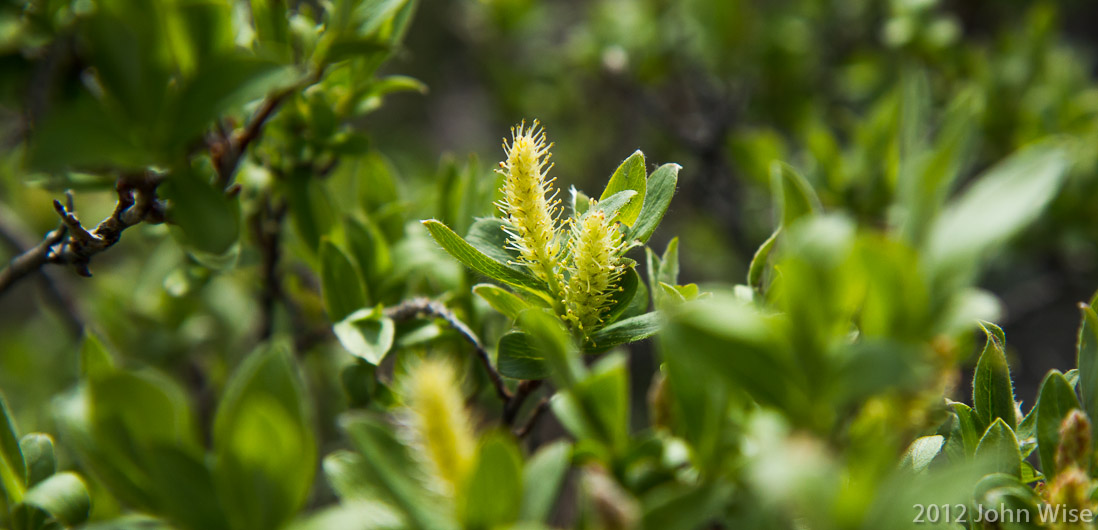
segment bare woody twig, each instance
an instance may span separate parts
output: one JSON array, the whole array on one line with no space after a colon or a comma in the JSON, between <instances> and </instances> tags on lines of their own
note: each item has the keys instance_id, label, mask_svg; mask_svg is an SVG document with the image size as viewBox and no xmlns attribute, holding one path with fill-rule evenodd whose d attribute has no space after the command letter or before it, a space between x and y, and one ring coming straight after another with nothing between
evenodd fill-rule
<instances>
[{"instance_id":1,"label":"bare woody twig","mask_svg":"<svg viewBox=\"0 0 1098 530\"><path fill-rule=\"evenodd\" d=\"M549 398L547 397L538 401L530 415L524 424L514 430L513 434L518 438L524 438L531 431L542 414L548 409L549 403Z\"/></svg>"},{"instance_id":2,"label":"bare woody twig","mask_svg":"<svg viewBox=\"0 0 1098 530\"><path fill-rule=\"evenodd\" d=\"M418 318L424 315L443 319L468 342L474 347L478 358L488 373L498 395L505 404L509 403L512 399L511 393L507 388L500 375L492 364L488 352L473 331L442 303L425 298L413 298L385 310L385 315L396 321L403 321Z\"/></svg>"},{"instance_id":3,"label":"bare woody twig","mask_svg":"<svg viewBox=\"0 0 1098 530\"><path fill-rule=\"evenodd\" d=\"M21 279L37 271L46 264L70 264L81 276L92 276L89 267L91 258L109 248L119 241L124 230L141 222L160 223L165 219L165 206L156 196L156 189L162 178L148 172L140 175L128 175L119 179L116 186L118 197L114 212L91 230L86 229L76 216L70 196L67 206L55 200L54 207L61 219L60 226L47 234L43 240L32 248L16 256L4 270L0 271L0 295Z\"/></svg>"}]
</instances>

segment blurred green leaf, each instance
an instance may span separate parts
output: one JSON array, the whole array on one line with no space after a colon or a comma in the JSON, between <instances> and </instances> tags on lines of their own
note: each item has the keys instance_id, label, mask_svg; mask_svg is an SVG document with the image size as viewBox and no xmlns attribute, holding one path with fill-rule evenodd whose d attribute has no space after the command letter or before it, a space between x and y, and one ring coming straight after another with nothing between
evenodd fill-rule
<instances>
[{"instance_id":1,"label":"blurred green leaf","mask_svg":"<svg viewBox=\"0 0 1098 530\"><path fill-rule=\"evenodd\" d=\"M514 522L519 514L523 493L523 477L522 458L518 448L510 435L490 433L482 437L478 450L476 464L465 486L465 502L462 512L462 518L467 528L493 528Z\"/></svg>"},{"instance_id":2,"label":"blurred green leaf","mask_svg":"<svg viewBox=\"0 0 1098 530\"><path fill-rule=\"evenodd\" d=\"M527 334L519 331L513 331L502 336L499 341L497 362L500 375L516 379L535 380L548 378L553 372L543 353L537 350L531 343Z\"/></svg>"},{"instance_id":3,"label":"blurred green leaf","mask_svg":"<svg viewBox=\"0 0 1098 530\"><path fill-rule=\"evenodd\" d=\"M417 473L419 466L409 453L407 448L397 439L392 427L372 417L364 415L346 415L339 424L350 438L355 447L364 456L361 479L375 487L381 497L377 499L396 506L409 520L411 528L445 530L458 527L456 523L447 520L435 495L426 490Z\"/></svg>"},{"instance_id":4,"label":"blurred green leaf","mask_svg":"<svg viewBox=\"0 0 1098 530\"><path fill-rule=\"evenodd\" d=\"M32 487L54 474L57 470L57 463L54 451L54 444L52 438L48 435L40 433L31 433L23 437L20 441L20 449L26 464L26 478L25 483L28 487Z\"/></svg>"},{"instance_id":5,"label":"blurred green leaf","mask_svg":"<svg viewBox=\"0 0 1098 530\"><path fill-rule=\"evenodd\" d=\"M9 408L4 398L0 395L0 484L9 504L14 504L21 501L25 492L27 471L23 455L20 449L19 440Z\"/></svg>"},{"instance_id":6,"label":"blurred green leaf","mask_svg":"<svg viewBox=\"0 0 1098 530\"><path fill-rule=\"evenodd\" d=\"M238 529L277 528L294 516L303 505L310 491L316 463L317 447L308 413L308 399L290 353L286 347L276 345L263 347L249 355L233 374L227 386L214 420L213 441L217 460L213 471L218 495L229 509L227 513L232 527Z\"/></svg>"},{"instance_id":7,"label":"blurred green leaf","mask_svg":"<svg viewBox=\"0 0 1098 530\"><path fill-rule=\"evenodd\" d=\"M395 325L392 319L385 317L378 309L361 309L350 314L345 318L334 325L333 330L340 343L351 353L373 365L379 364L392 347L395 335Z\"/></svg>"},{"instance_id":8,"label":"blurred green leaf","mask_svg":"<svg viewBox=\"0 0 1098 530\"><path fill-rule=\"evenodd\" d=\"M943 436L939 435L919 437L911 443L901 460L901 466L908 468L916 472L920 472L926 470L937 456L941 453L945 440Z\"/></svg>"},{"instance_id":9,"label":"blurred green leaf","mask_svg":"<svg viewBox=\"0 0 1098 530\"><path fill-rule=\"evenodd\" d=\"M182 242L193 249L215 256L226 254L239 238L240 226L239 201L214 187L199 174L185 170L181 170L172 175L159 189L162 196L172 202L168 214L169 220L180 230Z\"/></svg>"},{"instance_id":10,"label":"blurred green leaf","mask_svg":"<svg viewBox=\"0 0 1098 530\"><path fill-rule=\"evenodd\" d=\"M1059 432L1064 419L1071 410L1081 408L1074 391L1060 372L1053 370L1045 378L1040 387L1038 401L1036 405L1037 411L1036 423L1037 431L1038 450L1042 472L1051 479L1058 471L1055 462L1055 454L1060 441L1060 436Z\"/></svg>"},{"instance_id":11,"label":"blurred green leaf","mask_svg":"<svg viewBox=\"0 0 1098 530\"><path fill-rule=\"evenodd\" d=\"M70 472L63 472L51 476L28 490L21 504L13 510L12 517L15 528L32 529L45 528L47 522L56 521L68 527L79 525L87 519L90 511L91 501L86 485L80 477Z\"/></svg>"},{"instance_id":12,"label":"blurred green leaf","mask_svg":"<svg viewBox=\"0 0 1098 530\"><path fill-rule=\"evenodd\" d=\"M1081 318L1077 340L1077 375L1079 391L1083 408L1089 418L1098 418L1098 315L1094 309L1098 295L1087 304L1080 304Z\"/></svg>"},{"instance_id":13,"label":"blurred green leaf","mask_svg":"<svg viewBox=\"0 0 1098 530\"><path fill-rule=\"evenodd\" d=\"M821 211L820 201L812 187L805 178L790 166L784 163L775 161L771 165L770 169L772 194L776 203L775 210L780 212L780 226L785 227L791 226L797 219Z\"/></svg>"},{"instance_id":14,"label":"blurred green leaf","mask_svg":"<svg viewBox=\"0 0 1098 530\"><path fill-rule=\"evenodd\" d=\"M776 230L762 243L753 256L748 268L747 285L755 289L762 289L762 284L763 276L765 272L770 255L773 249L781 230L780 228Z\"/></svg>"},{"instance_id":15,"label":"blurred green leaf","mask_svg":"<svg viewBox=\"0 0 1098 530\"><path fill-rule=\"evenodd\" d=\"M532 307L531 304L511 292L492 284L479 284L473 287L473 291L492 307L492 308L511 319L517 319L519 314L523 311Z\"/></svg>"},{"instance_id":16,"label":"blurred green leaf","mask_svg":"<svg viewBox=\"0 0 1098 530\"><path fill-rule=\"evenodd\" d=\"M1033 221L1052 199L1059 189L1067 172L1070 158L1066 149L1060 143L1048 141L1025 148L989 169L958 197L947 206L930 228L925 249L927 262L931 270L950 285L967 282L986 253Z\"/></svg>"},{"instance_id":17,"label":"blurred green leaf","mask_svg":"<svg viewBox=\"0 0 1098 530\"><path fill-rule=\"evenodd\" d=\"M559 441L542 447L527 460L523 481L520 519L527 521L546 521L554 506L568 470L571 464L572 448L568 442Z\"/></svg>"},{"instance_id":18,"label":"blurred green leaf","mask_svg":"<svg viewBox=\"0 0 1098 530\"><path fill-rule=\"evenodd\" d=\"M345 253L337 246L329 240L324 240L320 247L320 262L321 284L325 308L329 319L333 322L342 322L353 313L367 306L367 297L361 280L355 267Z\"/></svg>"}]
</instances>

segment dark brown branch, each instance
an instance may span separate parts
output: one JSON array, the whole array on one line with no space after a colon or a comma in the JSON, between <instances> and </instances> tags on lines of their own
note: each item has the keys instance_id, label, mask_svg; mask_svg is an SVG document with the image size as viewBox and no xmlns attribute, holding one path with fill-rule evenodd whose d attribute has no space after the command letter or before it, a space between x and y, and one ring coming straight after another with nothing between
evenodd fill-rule
<instances>
[{"instance_id":1,"label":"dark brown branch","mask_svg":"<svg viewBox=\"0 0 1098 530\"><path fill-rule=\"evenodd\" d=\"M423 316L429 316L442 319L474 347L478 358L490 377L496 392L505 405L511 402L512 396L501 376L492 364L488 353L474 332L442 303L425 298L415 298L384 310L387 317L397 321L409 320Z\"/></svg>"},{"instance_id":2,"label":"dark brown branch","mask_svg":"<svg viewBox=\"0 0 1098 530\"><path fill-rule=\"evenodd\" d=\"M61 226L47 234L43 240L32 248L16 256L0 274L0 295L21 279L39 270L48 263L72 265L78 274L91 277L89 266L91 258L109 248L119 241L124 230L141 222L160 223L165 221L165 205L156 198L156 189L162 177L148 173L139 175L128 175L119 179L116 186L118 198L114 211L91 231L85 228L74 213L70 195L68 207L55 199L54 207L61 219Z\"/></svg>"},{"instance_id":3,"label":"dark brown branch","mask_svg":"<svg viewBox=\"0 0 1098 530\"><path fill-rule=\"evenodd\" d=\"M281 241L283 220L287 209L285 202L275 205L269 192L262 197L259 209L254 216L252 227L261 256L261 274L262 284L260 297L261 323L259 334L260 341L268 339L273 334L276 306L283 296L281 280L278 269L281 256Z\"/></svg>"},{"instance_id":4,"label":"dark brown branch","mask_svg":"<svg viewBox=\"0 0 1098 530\"><path fill-rule=\"evenodd\" d=\"M503 420L505 424L509 425L513 424L521 408L527 397L540 387L542 382L539 380L523 380L518 386L512 398L505 405L503 413Z\"/></svg>"},{"instance_id":5,"label":"dark brown branch","mask_svg":"<svg viewBox=\"0 0 1098 530\"><path fill-rule=\"evenodd\" d=\"M525 423L516 429L513 432L516 437L521 438L525 437L533 428L540 417L548 408L550 398L546 397L538 401Z\"/></svg>"}]
</instances>

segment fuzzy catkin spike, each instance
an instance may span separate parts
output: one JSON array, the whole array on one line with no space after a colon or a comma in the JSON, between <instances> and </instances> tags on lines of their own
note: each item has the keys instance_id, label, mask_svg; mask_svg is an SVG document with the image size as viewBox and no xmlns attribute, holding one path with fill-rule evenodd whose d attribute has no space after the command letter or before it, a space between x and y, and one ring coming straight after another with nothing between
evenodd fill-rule
<instances>
[{"instance_id":1,"label":"fuzzy catkin spike","mask_svg":"<svg viewBox=\"0 0 1098 530\"><path fill-rule=\"evenodd\" d=\"M559 208L558 192L552 188L553 179L546 176L553 165L549 162L551 144L547 144L544 131L536 120L527 128L524 121L512 129L512 138L509 144L505 139L503 146L507 159L501 163L498 172L504 175L503 198L497 205L505 217L510 246L520 253L520 263L529 267L535 275L546 281L554 295L560 295L561 274L557 267L559 250L557 239L558 228L556 218Z\"/></svg>"},{"instance_id":2,"label":"fuzzy catkin spike","mask_svg":"<svg viewBox=\"0 0 1098 530\"><path fill-rule=\"evenodd\" d=\"M408 405L412 419L412 426L418 442L422 445L430 464L449 493L457 492L465 480L474 463L476 446L474 431L458 383L454 367L450 363L436 360L425 360L409 373L406 383Z\"/></svg>"},{"instance_id":3,"label":"fuzzy catkin spike","mask_svg":"<svg viewBox=\"0 0 1098 530\"><path fill-rule=\"evenodd\" d=\"M565 289L566 318L585 335L597 328L610 305L619 280L623 272L620 256L623 248L622 235L606 215L595 207L595 202L591 201L589 212L581 220L572 222L573 229L568 248L572 258L570 277Z\"/></svg>"}]
</instances>

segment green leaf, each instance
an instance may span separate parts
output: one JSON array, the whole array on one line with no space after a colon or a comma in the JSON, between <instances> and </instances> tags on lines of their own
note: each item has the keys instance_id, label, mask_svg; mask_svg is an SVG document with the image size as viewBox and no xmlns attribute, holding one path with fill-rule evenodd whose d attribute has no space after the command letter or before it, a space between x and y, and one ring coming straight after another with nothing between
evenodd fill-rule
<instances>
[{"instance_id":1,"label":"green leaf","mask_svg":"<svg viewBox=\"0 0 1098 530\"><path fill-rule=\"evenodd\" d=\"M639 149L622 162L612 175L605 189L599 199L600 203L612 196L626 190L631 190L636 192L618 212L617 220L628 226L633 226L640 214L645 200L647 181L647 175L644 156Z\"/></svg>"},{"instance_id":2,"label":"green leaf","mask_svg":"<svg viewBox=\"0 0 1098 530\"><path fill-rule=\"evenodd\" d=\"M917 473L926 470L934 459L941 453L945 440L943 436L939 435L919 437L911 443L903 457L901 463L901 467L909 468Z\"/></svg>"},{"instance_id":3,"label":"green leaf","mask_svg":"<svg viewBox=\"0 0 1098 530\"><path fill-rule=\"evenodd\" d=\"M85 378L90 379L109 374L115 370L113 359L96 334L90 331L85 331L80 353L80 369L81 375Z\"/></svg>"},{"instance_id":4,"label":"green leaf","mask_svg":"<svg viewBox=\"0 0 1098 530\"><path fill-rule=\"evenodd\" d=\"M344 227L351 254L357 263L360 275L365 283L367 298L370 303L375 303L379 301L379 296L393 268L392 255L388 244L379 228L371 222L362 222L353 218L348 218L345 222Z\"/></svg>"},{"instance_id":5,"label":"green leaf","mask_svg":"<svg viewBox=\"0 0 1098 530\"><path fill-rule=\"evenodd\" d=\"M536 349L530 342L529 337L526 333L519 331L512 331L502 336L499 341L497 351L497 367L501 375L516 379L534 380L545 379L553 373L544 353Z\"/></svg>"},{"instance_id":6,"label":"green leaf","mask_svg":"<svg viewBox=\"0 0 1098 530\"><path fill-rule=\"evenodd\" d=\"M340 421L340 425L362 456L361 479L376 488L380 499L398 508L411 522L410 528L449 530L457 527L440 508L440 500L423 486L422 470L403 444L396 438L393 427L371 416L357 414L344 416Z\"/></svg>"},{"instance_id":7,"label":"green leaf","mask_svg":"<svg viewBox=\"0 0 1098 530\"><path fill-rule=\"evenodd\" d=\"M452 256L460 262L474 271L487 277L509 285L526 289L539 294L544 292L544 283L531 275L517 271L489 257L477 250L447 227L436 220L427 220L422 222L437 243Z\"/></svg>"},{"instance_id":8,"label":"green leaf","mask_svg":"<svg viewBox=\"0 0 1098 530\"><path fill-rule=\"evenodd\" d=\"M511 264L518 261L520 255L510 247L508 233L504 230L505 222L500 218L477 218L470 227L464 240L477 250L494 260L507 265L521 273L526 272Z\"/></svg>"},{"instance_id":9,"label":"green leaf","mask_svg":"<svg viewBox=\"0 0 1098 530\"><path fill-rule=\"evenodd\" d=\"M357 500L352 502L345 502L333 507L324 509L292 524L289 530L405 530L412 528L402 514L390 505L372 500Z\"/></svg>"},{"instance_id":10,"label":"green leaf","mask_svg":"<svg viewBox=\"0 0 1098 530\"><path fill-rule=\"evenodd\" d=\"M603 319L606 322L612 323L632 309L640 307L640 312L647 310L648 302L647 293L635 268L631 267L623 273L617 287L621 289L613 295L613 301Z\"/></svg>"},{"instance_id":11,"label":"green leaf","mask_svg":"<svg viewBox=\"0 0 1098 530\"><path fill-rule=\"evenodd\" d=\"M1063 420L1071 410L1081 408L1074 391L1061 373L1054 370L1049 373L1041 384L1037 406L1037 432L1038 450L1042 472L1051 479L1058 471L1055 464L1055 454L1060 441L1059 431Z\"/></svg>"},{"instance_id":12,"label":"green leaf","mask_svg":"<svg viewBox=\"0 0 1098 530\"><path fill-rule=\"evenodd\" d=\"M673 286L678 285L679 267L679 260L678 253L679 241L678 237L674 237L669 242L661 259L661 265L657 277L657 281Z\"/></svg>"},{"instance_id":13,"label":"green leaf","mask_svg":"<svg viewBox=\"0 0 1098 530\"><path fill-rule=\"evenodd\" d=\"M519 314L523 311L532 307L531 304L511 292L492 284L479 284L473 287L473 292L475 293L488 303L492 308L511 319L517 319Z\"/></svg>"},{"instance_id":14,"label":"green leaf","mask_svg":"<svg viewBox=\"0 0 1098 530\"><path fill-rule=\"evenodd\" d=\"M523 489L523 478L522 459L518 448L512 438L505 434L491 433L482 437L479 447L476 466L472 471L464 490L465 498L463 513L463 519L466 528L493 528L514 522L519 513Z\"/></svg>"},{"instance_id":15,"label":"green leaf","mask_svg":"<svg viewBox=\"0 0 1098 530\"><path fill-rule=\"evenodd\" d=\"M602 351L612 347L645 339L654 335L660 330L661 318L657 312L651 312L639 316L617 321L591 334L588 338L590 351Z\"/></svg>"},{"instance_id":16,"label":"green leaf","mask_svg":"<svg viewBox=\"0 0 1098 530\"><path fill-rule=\"evenodd\" d=\"M54 444L52 438L48 435L40 433L32 433L23 437L20 441L20 448L26 464L26 478L25 482L29 487L33 487L55 473L57 469L57 463L54 451Z\"/></svg>"},{"instance_id":17,"label":"green leaf","mask_svg":"<svg viewBox=\"0 0 1098 530\"><path fill-rule=\"evenodd\" d=\"M182 83L175 101L172 120L166 123L168 140L167 147L173 151L184 148L190 142L197 138L220 117L230 110L292 84L296 80L293 69L274 62L261 59L246 53L222 53L200 64L197 70Z\"/></svg>"},{"instance_id":18,"label":"green leaf","mask_svg":"<svg viewBox=\"0 0 1098 530\"><path fill-rule=\"evenodd\" d=\"M572 391L578 399L590 425L594 427L600 440L612 448L623 449L629 441L629 421L630 415L629 402L628 372L625 355L615 352L599 360L592 368L587 377L576 383Z\"/></svg>"},{"instance_id":19,"label":"green leaf","mask_svg":"<svg viewBox=\"0 0 1098 530\"><path fill-rule=\"evenodd\" d=\"M638 240L642 243L646 243L650 238L662 220L669 206L675 191L678 173L681 167L675 163L665 164L654 171L648 179L646 192L640 214L628 235L629 240Z\"/></svg>"},{"instance_id":20,"label":"green leaf","mask_svg":"<svg viewBox=\"0 0 1098 530\"><path fill-rule=\"evenodd\" d=\"M375 366L379 364L392 347L395 335L395 323L378 309L362 309L352 313L332 327L337 338L347 351Z\"/></svg>"},{"instance_id":21,"label":"green leaf","mask_svg":"<svg viewBox=\"0 0 1098 530\"><path fill-rule=\"evenodd\" d=\"M774 247L781 230L780 228L772 233L770 237L766 239L754 254L749 266L747 278L747 285L757 290L762 288L763 275L766 270L766 266L771 253Z\"/></svg>"},{"instance_id":22,"label":"green leaf","mask_svg":"<svg viewBox=\"0 0 1098 530\"><path fill-rule=\"evenodd\" d=\"M596 206L597 210L603 212L605 217L617 221L621 220L616 217L620 214L622 209L632 204L632 200L636 197L637 192L633 190L623 190L599 202Z\"/></svg>"},{"instance_id":23,"label":"green leaf","mask_svg":"<svg viewBox=\"0 0 1098 530\"><path fill-rule=\"evenodd\" d=\"M1020 477L1022 460L1017 441L1011 428L1000 418L996 417L979 442L975 455L978 460L988 466L988 473L998 472Z\"/></svg>"},{"instance_id":24,"label":"green leaf","mask_svg":"<svg viewBox=\"0 0 1098 530\"><path fill-rule=\"evenodd\" d=\"M217 492L227 510L233 528L277 528L294 516L303 505L311 488L318 450L308 415L308 398L288 348L276 344L253 352L235 371L229 381L214 420L213 443L217 458L214 473Z\"/></svg>"},{"instance_id":25,"label":"green leaf","mask_svg":"<svg viewBox=\"0 0 1098 530\"><path fill-rule=\"evenodd\" d=\"M1093 418L1098 418L1098 315L1094 309L1098 295L1088 304L1080 304L1081 318L1077 340L1077 375L1079 391L1082 406L1088 417Z\"/></svg>"},{"instance_id":26,"label":"green leaf","mask_svg":"<svg viewBox=\"0 0 1098 530\"><path fill-rule=\"evenodd\" d=\"M962 441L967 455L974 456L979 440L982 435L981 430L977 425L978 421L973 410L963 403L955 402L951 402L954 411L957 419L960 425L960 430L962 437Z\"/></svg>"},{"instance_id":27,"label":"green leaf","mask_svg":"<svg viewBox=\"0 0 1098 530\"><path fill-rule=\"evenodd\" d=\"M340 248L330 241L324 240L320 245L321 283L324 303L329 319L333 322L341 322L354 312L367 307L367 298L360 278L355 267L347 256Z\"/></svg>"},{"instance_id":28,"label":"green leaf","mask_svg":"<svg viewBox=\"0 0 1098 530\"><path fill-rule=\"evenodd\" d=\"M942 212L930 228L925 249L926 262L931 270L948 282L967 281L981 257L1033 221L1045 208L1060 188L1068 169L1070 159L1066 149L1057 142L1043 142L1023 149L991 168L980 177Z\"/></svg>"},{"instance_id":29,"label":"green leaf","mask_svg":"<svg viewBox=\"0 0 1098 530\"><path fill-rule=\"evenodd\" d=\"M1009 428L1013 429L1016 421L1015 404L1012 384L1004 350L1005 338L1001 329L993 324L981 321L981 326L987 336L987 342L975 369L973 384L973 407L981 426L989 425L997 418L1001 418Z\"/></svg>"},{"instance_id":30,"label":"green leaf","mask_svg":"<svg viewBox=\"0 0 1098 530\"><path fill-rule=\"evenodd\" d=\"M520 314L518 321L520 328L528 334L528 342L539 345L538 349L546 360L549 366L556 385L562 388L569 388L585 376L586 370L570 337L560 321L555 315L539 309L530 309Z\"/></svg>"},{"instance_id":31,"label":"green leaf","mask_svg":"<svg viewBox=\"0 0 1098 530\"><path fill-rule=\"evenodd\" d=\"M0 395L0 489L6 494L9 504L14 504L22 500L26 485L25 479L27 471L23 455L20 449L18 436L5 399Z\"/></svg>"},{"instance_id":32,"label":"green leaf","mask_svg":"<svg viewBox=\"0 0 1098 530\"><path fill-rule=\"evenodd\" d=\"M181 241L190 248L214 256L220 256L227 253L238 241L240 229L239 200L226 194L221 190L216 189L201 175L196 172L181 170L172 175L158 190L162 197L171 201L168 218L174 226L178 227Z\"/></svg>"},{"instance_id":33,"label":"green leaf","mask_svg":"<svg viewBox=\"0 0 1098 530\"><path fill-rule=\"evenodd\" d=\"M799 218L821 211L820 201L808 181L790 166L782 162L774 161L770 166L771 186L775 201L775 210L780 212L780 226L787 227Z\"/></svg>"},{"instance_id":34,"label":"green leaf","mask_svg":"<svg viewBox=\"0 0 1098 530\"><path fill-rule=\"evenodd\" d=\"M525 473L523 477L523 497L521 503L520 520L545 522L550 514L558 496L572 459L572 447L568 442L559 441L542 447L527 461Z\"/></svg>"},{"instance_id":35,"label":"green leaf","mask_svg":"<svg viewBox=\"0 0 1098 530\"><path fill-rule=\"evenodd\" d=\"M333 207L333 202L323 182L316 178L310 169L298 168L291 171L282 184L285 188L284 192L296 231L309 250L318 251L323 235L331 234L336 224L336 218L332 212L338 211Z\"/></svg>"},{"instance_id":36,"label":"green leaf","mask_svg":"<svg viewBox=\"0 0 1098 530\"><path fill-rule=\"evenodd\" d=\"M16 528L43 528L49 517L66 526L76 526L86 521L90 512L91 500L86 486L80 477L70 472L63 472L51 476L27 491L22 503L13 510L12 519Z\"/></svg>"}]
</instances>

